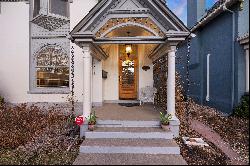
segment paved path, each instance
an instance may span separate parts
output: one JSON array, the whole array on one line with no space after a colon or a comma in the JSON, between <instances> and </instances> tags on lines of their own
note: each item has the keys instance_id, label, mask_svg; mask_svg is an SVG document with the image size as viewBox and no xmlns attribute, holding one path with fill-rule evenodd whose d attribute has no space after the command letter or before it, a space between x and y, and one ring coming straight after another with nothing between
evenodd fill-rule
<instances>
[{"instance_id":1,"label":"paved path","mask_svg":"<svg viewBox=\"0 0 250 166\"><path fill-rule=\"evenodd\" d=\"M218 133L217 133L209 127L201 122L194 120L192 120L191 124L191 128L193 129L199 133L210 142L211 142L216 146L222 150L231 160L231 164L234 165L246 165L248 164L241 161L240 162L240 158L238 154L234 151L232 149L229 144L224 141L223 140Z\"/></svg>"},{"instance_id":2,"label":"paved path","mask_svg":"<svg viewBox=\"0 0 250 166\"><path fill-rule=\"evenodd\" d=\"M187 163L183 159L181 155L156 155L136 154L80 154L77 158L73 164L74 165L187 165Z\"/></svg>"}]
</instances>

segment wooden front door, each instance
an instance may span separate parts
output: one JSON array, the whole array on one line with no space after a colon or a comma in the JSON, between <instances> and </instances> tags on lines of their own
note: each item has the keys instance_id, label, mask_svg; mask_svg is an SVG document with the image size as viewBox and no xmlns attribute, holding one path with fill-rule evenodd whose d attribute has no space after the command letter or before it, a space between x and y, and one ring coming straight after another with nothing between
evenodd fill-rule
<instances>
[{"instance_id":1,"label":"wooden front door","mask_svg":"<svg viewBox=\"0 0 250 166\"><path fill-rule=\"evenodd\" d=\"M137 85L138 71L137 66L138 60L136 55L135 54L136 51L134 51L134 54L129 57L125 54L119 57L119 95L120 99L127 100L133 99L137 99Z\"/></svg>"}]
</instances>

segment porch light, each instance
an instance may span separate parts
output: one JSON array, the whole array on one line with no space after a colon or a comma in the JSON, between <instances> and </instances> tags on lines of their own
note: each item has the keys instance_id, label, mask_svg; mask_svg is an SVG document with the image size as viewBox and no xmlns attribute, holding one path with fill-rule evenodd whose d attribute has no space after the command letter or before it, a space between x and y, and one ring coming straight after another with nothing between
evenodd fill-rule
<instances>
[{"instance_id":1,"label":"porch light","mask_svg":"<svg viewBox=\"0 0 250 166\"><path fill-rule=\"evenodd\" d=\"M127 45L126 46L126 53L128 56L129 57L131 55L132 51L132 46L133 45L129 44Z\"/></svg>"}]
</instances>

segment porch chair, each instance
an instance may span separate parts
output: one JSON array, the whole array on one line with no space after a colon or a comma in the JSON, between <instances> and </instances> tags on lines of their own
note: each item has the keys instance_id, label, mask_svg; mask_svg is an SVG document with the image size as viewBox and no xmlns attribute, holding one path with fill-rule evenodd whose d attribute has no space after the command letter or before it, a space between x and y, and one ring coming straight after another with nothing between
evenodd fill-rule
<instances>
[{"instance_id":1,"label":"porch chair","mask_svg":"<svg viewBox=\"0 0 250 166\"><path fill-rule=\"evenodd\" d=\"M157 89L153 87L149 86L148 86L141 88L139 92L139 95L140 105L142 105L142 103L148 102L152 102L154 105L154 100L156 92L157 94Z\"/></svg>"}]
</instances>

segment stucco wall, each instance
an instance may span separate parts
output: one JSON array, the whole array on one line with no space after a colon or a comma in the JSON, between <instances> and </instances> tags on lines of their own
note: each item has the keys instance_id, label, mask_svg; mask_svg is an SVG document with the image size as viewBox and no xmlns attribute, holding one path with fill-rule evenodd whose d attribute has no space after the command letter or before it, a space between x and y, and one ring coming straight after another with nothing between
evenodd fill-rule
<instances>
[{"instance_id":1,"label":"stucco wall","mask_svg":"<svg viewBox=\"0 0 250 166\"><path fill-rule=\"evenodd\" d=\"M148 58L145 54L145 49L146 45L138 45L138 48L139 52L138 50L139 62L139 89L143 88L144 87L149 86L153 87L153 65L152 60ZM149 70L145 71L141 68L144 66L149 66L150 68Z\"/></svg>"},{"instance_id":2,"label":"stucco wall","mask_svg":"<svg viewBox=\"0 0 250 166\"><path fill-rule=\"evenodd\" d=\"M118 45L112 45L110 49L110 56L108 59L104 61L103 68L107 73L108 71L108 78L104 80L104 100L119 100L119 81L118 76L119 78L118 60Z\"/></svg>"}]
</instances>

